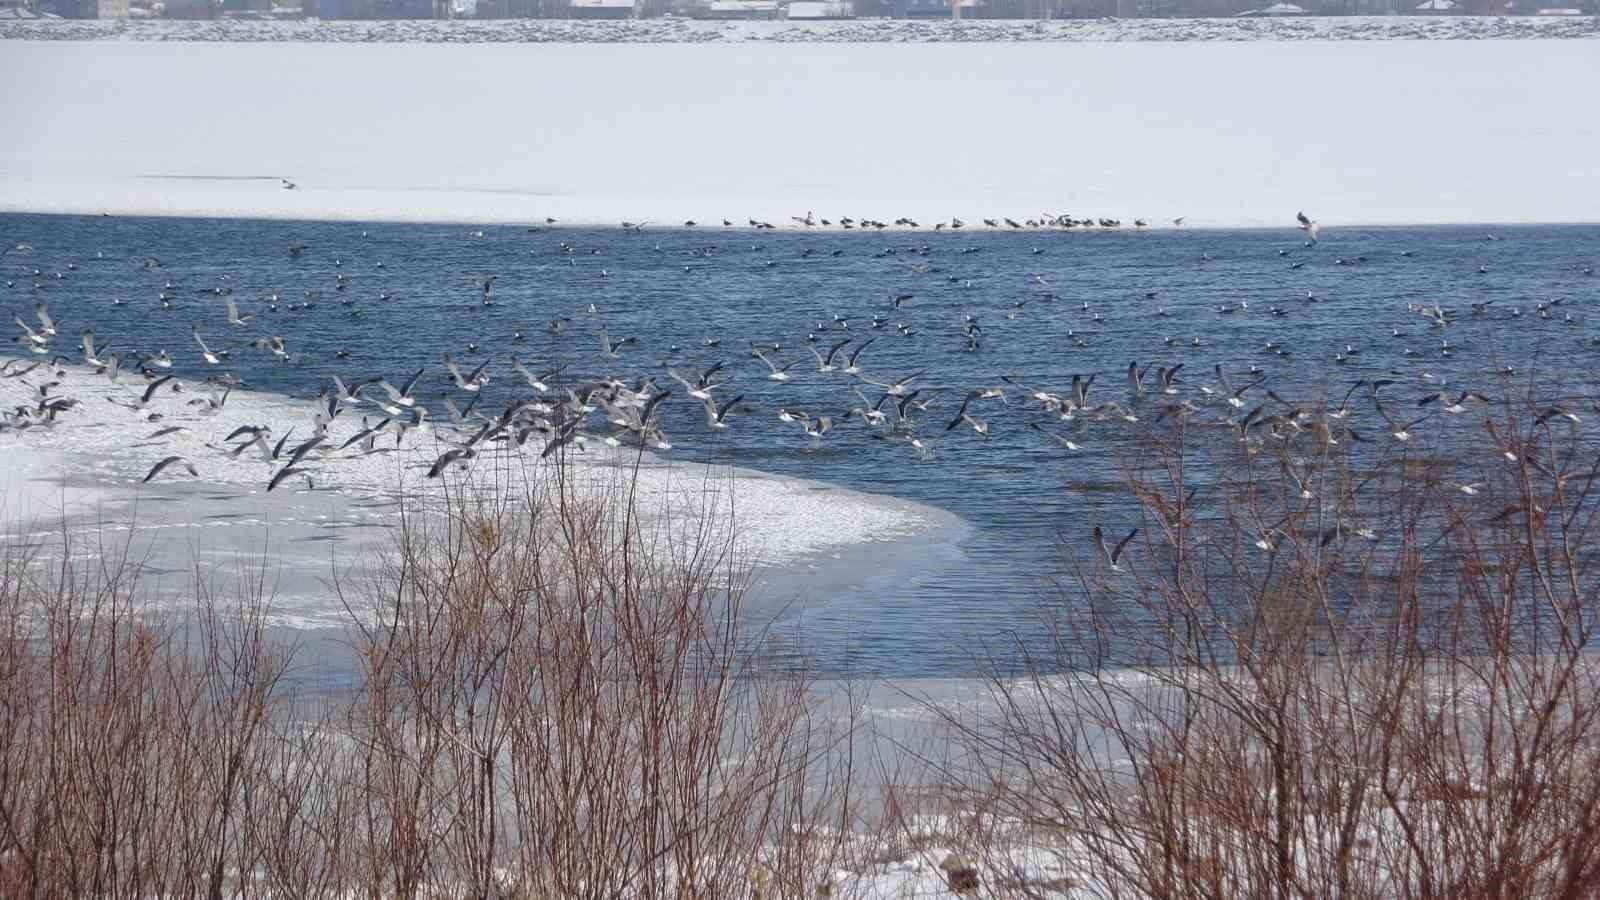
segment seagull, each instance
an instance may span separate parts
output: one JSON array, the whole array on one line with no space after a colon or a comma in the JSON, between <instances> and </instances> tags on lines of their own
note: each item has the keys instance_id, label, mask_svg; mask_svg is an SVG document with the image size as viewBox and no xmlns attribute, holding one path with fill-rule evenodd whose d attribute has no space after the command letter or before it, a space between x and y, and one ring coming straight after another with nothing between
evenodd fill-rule
<instances>
[{"instance_id":1,"label":"seagull","mask_svg":"<svg viewBox=\"0 0 1600 900\"><path fill-rule=\"evenodd\" d=\"M175 463L181 463L191 477L198 477L198 473L193 464L181 456L173 455L165 458L155 464L144 478L142 483L147 483L154 479L167 467Z\"/></svg>"},{"instance_id":2,"label":"seagull","mask_svg":"<svg viewBox=\"0 0 1600 900\"><path fill-rule=\"evenodd\" d=\"M846 366L844 370L845 374L859 375L860 371L858 364L858 358L862 351L877 338L873 337L867 339L855 348L849 355Z\"/></svg>"},{"instance_id":3,"label":"seagull","mask_svg":"<svg viewBox=\"0 0 1600 900\"><path fill-rule=\"evenodd\" d=\"M288 361L289 355L286 350L282 336L274 336L270 338L258 339L253 345L259 349L265 349L270 351L277 361Z\"/></svg>"},{"instance_id":4,"label":"seagull","mask_svg":"<svg viewBox=\"0 0 1600 900\"><path fill-rule=\"evenodd\" d=\"M771 380L783 382L789 380L787 370L793 366L794 362L792 361L780 367L776 365L763 353L754 354L759 358L768 366L771 371L767 378Z\"/></svg>"},{"instance_id":5,"label":"seagull","mask_svg":"<svg viewBox=\"0 0 1600 900\"><path fill-rule=\"evenodd\" d=\"M690 397L704 401L708 401L712 399L711 391L723 383L711 381L711 377L723 367L723 363L718 362L696 377L693 383L675 369L668 368L668 375L683 384L687 390Z\"/></svg>"},{"instance_id":6,"label":"seagull","mask_svg":"<svg viewBox=\"0 0 1600 900\"><path fill-rule=\"evenodd\" d=\"M220 365L221 360L218 354L214 353L207 345L198 331L197 326L192 326L192 334L201 349L204 362L209 366L215 366Z\"/></svg>"},{"instance_id":7,"label":"seagull","mask_svg":"<svg viewBox=\"0 0 1600 900\"><path fill-rule=\"evenodd\" d=\"M41 323L41 327L39 333L48 337L53 337L58 333L51 317L48 313L47 303L43 302L38 302L35 307L37 317Z\"/></svg>"},{"instance_id":8,"label":"seagull","mask_svg":"<svg viewBox=\"0 0 1600 900\"><path fill-rule=\"evenodd\" d=\"M702 401L706 412L708 427L716 431L724 430L728 427L725 419L732 407L743 399L743 395L739 395L718 407L714 400L706 399Z\"/></svg>"},{"instance_id":9,"label":"seagull","mask_svg":"<svg viewBox=\"0 0 1600 900\"><path fill-rule=\"evenodd\" d=\"M37 353L39 348L46 347L50 341L50 336L36 331L18 316L14 321L23 330L25 334L14 339L18 343L30 343Z\"/></svg>"},{"instance_id":10,"label":"seagull","mask_svg":"<svg viewBox=\"0 0 1600 900\"><path fill-rule=\"evenodd\" d=\"M307 470L303 468L296 467L291 464L285 466L276 473L270 480L267 487L267 492L271 492L284 480L292 475L301 474L305 474Z\"/></svg>"},{"instance_id":11,"label":"seagull","mask_svg":"<svg viewBox=\"0 0 1600 900\"><path fill-rule=\"evenodd\" d=\"M1227 402L1236 409L1243 408L1245 404L1242 397L1246 391L1261 384L1264 378L1252 382L1235 388L1226 375L1220 363L1215 365L1215 373L1225 393Z\"/></svg>"},{"instance_id":12,"label":"seagull","mask_svg":"<svg viewBox=\"0 0 1600 900\"><path fill-rule=\"evenodd\" d=\"M1405 442L1410 440L1412 436L1410 430L1417 425L1431 417L1432 413L1405 423L1397 423L1388 413L1382 405L1378 403L1377 408L1380 415L1389 426L1391 435L1396 441Z\"/></svg>"},{"instance_id":13,"label":"seagull","mask_svg":"<svg viewBox=\"0 0 1600 900\"><path fill-rule=\"evenodd\" d=\"M1320 228L1318 223L1306 216L1303 211L1297 213L1296 217L1299 224L1300 229L1306 232L1307 238L1310 243L1317 243Z\"/></svg>"},{"instance_id":14,"label":"seagull","mask_svg":"<svg viewBox=\"0 0 1600 900\"><path fill-rule=\"evenodd\" d=\"M1118 563L1126 546L1138 533L1139 529L1135 528L1113 548L1107 546L1102 528L1097 525L1093 531L1093 540L1106 561L1111 571L1116 572L1122 572L1127 571Z\"/></svg>"},{"instance_id":15,"label":"seagull","mask_svg":"<svg viewBox=\"0 0 1600 900\"><path fill-rule=\"evenodd\" d=\"M548 385L549 380L559 373L559 369L552 369L540 374L536 375L529 370L521 363L516 354L512 354L511 358L513 370L521 374L532 388L540 393L549 393L551 389Z\"/></svg>"},{"instance_id":16,"label":"seagull","mask_svg":"<svg viewBox=\"0 0 1600 900\"><path fill-rule=\"evenodd\" d=\"M833 360L838 351L851 342L854 338L847 338L831 346L825 356L814 347L807 347L818 361L818 373L823 373L835 371Z\"/></svg>"},{"instance_id":17,"label":"seagull","mask_svg":"<svg viewBox=\"0 0 1600 900\"><path fill-rule=\"evenodd\" d=\"M411 408L415 406L415 400L409 394L424 370L420 367L398 390L385 380L380 379L378 384L391 398L395 406ZM399 411L393 411L390 415L398 415Z\"/></svg>"},{"instance_id":18,"label":"seagull","mask_svg":"<svg viewBox=\"0 0 1600 900\"><path fill-rule=\"evenodd\" d=\"M427 474L427 478L437 478L453 463L460 462L464 465L475 456L477 452L470 446L450 449L437 458L431 466Z\"/></svg>"},{"instance_id":19,"label":"seagull","mask_svg":"<svg viewBox=\"0 0 1600 900\"><path fill-rule=\"evenodd\" d=\"M911 381L925 374L925 371L919 371L892 383L878 382L864 377L860 378L865 383L884 388L887 396L903 396L906 392L906 388Z\"/></svg>"},{"instance_id":20,"label":"seagull","mask_svg":"<svg viewBox=\"0 0 1600 900\"><path fill-rule=\"evenodd\" d=\"M1581 424L1581 418L1563 406L1556 405L1545 409L1535 418L1535 425L1543 425L1548 421L1555 418L1565 419L1574 424Z\"/></svg>"},{"instance_id":21,"label":"seagull","mask_svg":"<svg viewBox=\"0 0 1600 900\"><path fill-rule=\"evenodd\" d=\"M1082 450L1082 447L1071 440L1058 434L1047 431L1042 426L1035 422L1028 422L1029 427L1053 439L1062 447L1067 450L1076 452Z\"/></svg>"},{"instance_id":22,"label":"seagull","mask_svg":"<svg viewBox=\"0 0 1600 900\"><path fill-rule=\"evenodd\" d=\"M469 375L464 377L461 373L449 354L445 353L443 357L444 364L457 385L460 389L471 392L478 392L488 380L485 371L489 364L487 360L481 364Z\"/></svg>"},{"instance_id":23,"label":"seagull","mask_svg":"<svg viewBox=\"0 0 1600 900\"><path fill-rule=\"evenodd\" d=\"M85 329L81 339L83 350L83 356L85 364L99 368L107 365L108 358L102 358L98 353L104 353L104 347L97 353L95 345L95 336L93 331Z\"/></svg>"},{"instance_id":24,"label":"seagull","mask_svg":"<svg viewBox=\"0 0 1600 900\"><path fill-rule=\"evenodd\" d=\"M967 413L966 411L970 402L975 399L981 399L991 395L985 390L973 390L966 395L955 417L947 426L946 431L952 430L964 422L970 425L977 434L984 436L989 436L989 425L985 420Z\"/></svg>"},{"instance_id":25,"label":"seagull","mask_svg":"<svg viewBox=\"0 0 1600 900\"><path fill-rule=\"evenodd\" d=\"M603 325L600 329L601 346L603 355L608 360L617 358L617 351L626 345L638 343L636 337L628 337L612 342L606 329Z\"/></svg>"}]
</instances>

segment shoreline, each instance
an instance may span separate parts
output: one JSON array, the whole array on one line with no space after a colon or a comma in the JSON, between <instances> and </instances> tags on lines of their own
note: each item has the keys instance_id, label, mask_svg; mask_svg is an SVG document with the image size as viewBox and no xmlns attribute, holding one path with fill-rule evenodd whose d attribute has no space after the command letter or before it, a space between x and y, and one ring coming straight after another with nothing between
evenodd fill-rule
<instances>
[{"instance_id":1,"label":"shoreline","mask_svg":"<svg viewBox=\"0 0 1600 900\"><path fill-rule=\"evenodd\" d=\"M369 215L369 209L343 215L331 209L309 215L281 209L194 208L154 209L133 204L126 209L106 205L17 206L0 193L0 215L76 218L158 219L209 219L290 223L367 225L520 227L530 233L611 230L627 231L622 218L562 216L553 224L539 220L549 208L523 215L431 215L432 209L419 214L413 205L385 214ZM1038 225L1019 228L984 226L981 216L959 216L967 224L962 229L934 229L935 219L916 226L894 225L884 228L842 228L837 225L808 227L790 220L786 213L771 220L772 229L737 223L727 226L694 219L697 225L687 226L676 215L661 222L645 222L640 234L671 234L678 237L725 234L742 238L774 231L789 234L873 238L1023 234L1031 235L1092 236L1165 232L1297 232L1293 223L1284 224L1283 217L1230 220L1185 217L1182 226L1152 222L1148 227L1138 228L1126 217L1115 227ZM1352 229L1377 230L1421 228L1465 229L1485 227L1510 228L1600 226L1600 215L1540 219L1473 217L1454 219L1412 218L1353 220L1320 225L1324 235ZM179 179L188 176L152 176ZM0 189L7 178L0 174Z\"/></svg>"}]
</instances>

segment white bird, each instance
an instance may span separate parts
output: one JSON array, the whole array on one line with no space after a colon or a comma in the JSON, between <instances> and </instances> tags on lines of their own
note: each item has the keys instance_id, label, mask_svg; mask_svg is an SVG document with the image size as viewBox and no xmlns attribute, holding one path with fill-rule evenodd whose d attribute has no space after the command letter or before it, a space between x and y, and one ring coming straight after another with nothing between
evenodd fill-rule
<instances>
[{"instance_id":1,"label":"white bird","mask_svg":"<svg viewBox=\"0 0 1600 900\"><path fill-rule=\"evenodd\" d=\"M847 338L831 346L825 355L813 347L807 347L817 360L819 373L823 373L835 371L833 360L838 351L851 342L852 338Z\"/></svg>"},{"instance_id":2,"label":"white bird","mask_svg":"<svg viewBox=\"0 0 1600 900\"><path fill-rule=\"evenodd\" d=\"M457 385L460 389L471 392L479 392L488 379L485 373L489 362L486 360L467 376L463 376L449 354L445 353L443 357L443 362Z\"/></svg>"},{"instance_id":3,"label":"white bird","mask_svg":"<svg viewBox=\"0 0 1600 900\"><path fill-rule=\"evenodd\" d=\"M265 349L270 351L277 361L287 361L289 357L285 347L284 340L280 335L264 339L258 339L253 345L259 349Z\"/></svg>"},{"instance_id":4,"label":"white bird","mask_svg":"<svg viewBox=\"0 0 1600 900\"><path fill-rule=\"evenodd\" d=\"M550 388L548 383L560 370L555 369L536 375L525 367L520 361L515 353L511 357L513 370L521 374L532 388L541 393L550 393Z\"/></svg>"},{"instance_id":5,"label":"white bird","mask_svg":"<svg viewBox=\"0 0 1600 900\"><path fill-rule=\"evenodd\" d=\"M846 366L844 370L845 374L859 375L858 358L862 351L877 338L869 338L856 347L849 355Z\"/></svg>"},{"instance_id":6,"label":"white bird","mask_svg":"<svg viewBox=\"0 0 1600 900\"><path fill-rule=\"evenodd\" d=\"M725 420L731 408L743 399L743 395L735 397L718 407L714 400L708 399L702 401L706 414L708 427L714 430L725 430L728 426Z\"/></svg>"},{"instance_id":7,"label":"white bird","mask_svg":"<svg viewBox=\"0 0 1600 900\"><path fill-rule=\"evenodd\" d=\"M718 362L703 372L692 382L676 370L669 368L668 375L683 384L690 397L704 401L712 400L711 391L723 383L711 381L711 376L721 369L723 364Z\"/></svg>"},{"instance_id":8,"label":"white bird","mask_svg":"<svg viewBox=\"0 0 1600 900\"><path fill-rule=\"evenodd\" d=\"M385 380L380 380L378 384L391 398L396 406L410 408L415 406L415 399L409 395L424 369L420 368L403 384L401 388L397 389Z\"/></svg>"},{"instance_id":9,"label":"white bird","mask_svg":"<svg viewBox=\"0 0 1600 900\"><path fill-rule=\"evenodd\" d=\"M100 357L99 353L104 353L103 349L97 352L95 345L95 336L93 330L85 330L82 336L83 357L85 364L99 368L108 366L108 359Z\"/></svg>"},{"instance_id":10,"label":"white bird","mask_svg":"<svg viewBox=\"0 0 1600 900\"><path fill-rule=\"evenodd\" d=\"M607 330L602 326L600 330L601 346L604 357L609 360L617 358L617 351L626 345L637 343L637 337L627 337L614 342L609 337Z\"/></svg>"},{"instance_id":11,"label":"white bird","mask_svg":"<svg viewBox=\"0 0 1600 900\"><path fill-rule=\"evenodd\" d=\"M205 363L209 366L215 366L220 365L221 358L209 348L198 331L197 326L192 326L192 333L194 338L202 351L202 357Z\"/></svg>"},{"instance_id":12,"label":"white bird","mask_svg":"<svg viewBox=\"0 0 1600 900\"><path fill-rule=\"evenodd\" d=\"M234 300L230 297L225 297L224 300L227 316L227 324L231 327L241 327L247 324L249 320L254 319L254 314L241 316Z\"/></svg>"},{"instance_id":13,"label":"white bird","mask_svg":"<svg viewBox=\"0 0 1600 900\"><path fill-rule=\"evenodd\" d=\"M1097 547L1107 563L1111 571L1118 572L1127 571L1118 563L1126 546L1138 533L1139 529L1135 528L1113 548L1108 547L1102 528L1097 525L1093 531L1093 539Z\"/></svg>"},{"instance_id":14,"label":"white bird","mask_svg":"<svg viewBox=\"0 0 1600 900\"><path fill-rule=\"evenodd\" d=\"M36 314L41 324L40 333L46 336L55 336L57 332L53 321L51 317L48 313L46 302L40 302L36 304Z\"/></svg>"},{"instance_id":15,"label":"white bird","mask_svg":"<svg viewBox=\"0 0 1600 900\"><path fill-rule=\"evenodd\" d=\"M878 382L864 377L860 378L865 383L884 388L887 395L896 397L904 395L910 382L923 375L926 371L919 371L894 382L890 383Z\"/></svg>"},{"instance_id":16,"label":"white bird","mask_svg":"<svg viewBox=\"0 0 1600 900\"><path fill-rule=\"evenodd\" d=\"M1306 232L1307 238L1309 242L1313 243L1317 242L1320 229L1318 223L1306 216L1303 211L1297 213L1297 220L1301 229Z\"/></svg>"},{"instance_id":17,"label":"white bird","mask_svg":"<svg viewBox=\"0 0 1600 900\"><path fill-rule=\"evenodd\" d=\"M769 380L780 381L780 382L789 380L787 370L793 366L794 362L792 361L780 367L776 365L763 353L757 353L756 356L762 360L768 367L771 371L767 377Z\"/></svg>"}]
</instances>

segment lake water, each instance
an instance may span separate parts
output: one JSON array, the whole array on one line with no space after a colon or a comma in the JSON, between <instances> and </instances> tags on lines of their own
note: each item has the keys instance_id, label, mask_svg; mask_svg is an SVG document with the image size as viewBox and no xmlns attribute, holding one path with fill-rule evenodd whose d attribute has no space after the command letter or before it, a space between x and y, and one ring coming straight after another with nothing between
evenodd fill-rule
<instances>
[{"instance_id":1,"label":"lake water","mask_svg":"<svg viewBox=\"0 0 1600 900\"><path fill-rule=\"evenodd\" d=\"M466 368L490 362L480 409L497 411L529 389L508 365L514 351L535 371L563 366L563 383L652 375L675 393L663 410L672 453L901 497L955 514L963 523L901 543L871 544L776 575L768 589L794 599L778 615L832 675L961 676L989 649L1039 637L1050 578L1063 570L1059 539L1078 545L1094 525L1126 522L1133 509L1116 487L1132 434L1118 423L1087 424L1074 438L1084 449L1072 454L1028 427L1030 421L1068 433L1000 375L1065 393L1074 374L1098 374L1089 400L1127 402L1126 365L1183 365L1180 391L1198 403L1219 362L1238 383L1257 365L1281 396L1338 398L1355 378L1392 377L1395 401L1410 404L1435 382L1492 392L1505 365L1552 394L1592 394L1600 256L1600 226L1326 229L1312 248L1297 230L1012 231L970 227L958 232L688 229L628 231L228 220L2 215L0 238L34 248L0 258L0 313L34 323L34 303L46 300L68 347L85 327L119 351L170 352L180 378L205 377L190 330L196 324L214 349L232 350L231 370L253 389L312 397L329 377L402 379L426 365L417 395L444 419L443 397L465 403L438 361L448 351ZM938 401L918 418L917 434L935 448L930 459L844 415L858 405L849 375L818 372L806 337L820 347L851 338L864 376L883 383L924 371L912 385ZM725 400L741 394L754 412L715 434L663 365L689 370L724 362ZM981 401L990 436L946 427L968 390L1006 386L1010 405ZM835 428L815 449L797 426L777 420L780 405L834 418ZM782 384L749 351L750 341L781 343L773 358L795 363ZM1460 314L1452 327L1436 330L1407 304L1441 305ZM281 334L295 361L280 365L249 342ZM220 287L255 321L231 333L225 323ZM600 354L600 326L614 339L637 338L609 361ZM982 328L975 347L963 333L969 316ZM481 281L493 275L493 306L483 305ZM556 317L568 318L558 335L546 327Z\"/></svg>"}]
</instances>

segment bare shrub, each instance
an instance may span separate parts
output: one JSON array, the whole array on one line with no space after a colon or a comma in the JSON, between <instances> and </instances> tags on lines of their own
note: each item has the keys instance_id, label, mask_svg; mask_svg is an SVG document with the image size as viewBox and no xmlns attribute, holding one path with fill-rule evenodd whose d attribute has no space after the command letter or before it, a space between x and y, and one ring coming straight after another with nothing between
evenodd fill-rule
<instances>
[{"instance_id":1,"label":"bare shrub","mask_svg":"<svg viewBox=\"0 0 1600 900\"><path fill-rule=\"evenodd\" d=\"M1117 572L1093 548L1079 556L1087 524L1067 536L1072 574L1060 582L1052 652L1029 659L1020 679L997 671L988 681L988 712L978 721L946 715L968 748L959 765L940 766L950 791L1041 841L1036 846L1063 869L1081 874L1087 894L1114 897L1578 897L1591 895L1600 877L1600 697L1590 648L1596 621L1594 451L1574 425L1524 398L1451 423L1451 439L1432 443L1353 434L1323 403L1258 418L1259 425L1201 432L1180 412L1147 431L1125 470L1141 533ZM1014 866L1016 847L981 841L992 869Z\"/></svg>"},{"instance_id":2,"label":"bare shrub","mask_svg":"<svg viewBox=\"0 0 1600 900\"><path fill-rule=\"evenodd\" d=\"M764 663L763 632L742 611L750 567L738 557L728 524L699 516L641 521L626 474L609 492L577 487L565 466L529 471L485 465L472 478L451 484L442 510L405 504L388 558L337 578L337 592L349 611L355 678L347 692L309 691L298 676L298 647L270 627L274 610L264 565L243 566L227 587L194 574L184 615L156 612L125 545L84 554L66 530L57 546L9 548L0 577L0 894L7 897L154 896L255 897L780 897L813 895L846 845L853 785L846 723L815 713L810 674Z\"/></svg>"}]
</instances>

